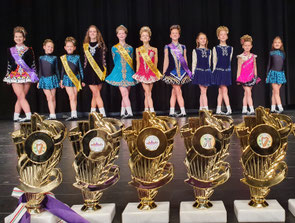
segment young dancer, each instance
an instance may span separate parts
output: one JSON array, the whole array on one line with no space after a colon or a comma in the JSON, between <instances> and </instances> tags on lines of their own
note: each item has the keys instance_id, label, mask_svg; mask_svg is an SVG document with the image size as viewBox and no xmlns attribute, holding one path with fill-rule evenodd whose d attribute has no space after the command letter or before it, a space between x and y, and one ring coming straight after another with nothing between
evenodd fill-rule
<instances>
[{"instance_id":1,"label":"young dancer","mask_svg":"<svg viewBox=\"0 0 295 223\"><path fill-rule=\"evenodd\" d=\"M154 109L152 97L152 93L153 83L157 81L161 78L161 74L157 68L158 58L158 53L157 48L151 47L149 44L151 36L151 28L145 26L140 29L140 39L143 43L143 46L136 48L136 62L137 60L136 72L133 76L134 79L142 83L142 86L145 92L145 98L144 103L145 109L143 110L154 112Z\"/></svg>"},{"instance_id":2,"label":"young dancer","mask_svg":"<svg viewBox=\"0 0 295 223\"><path fill-rule=\"evenodd\" d=\"M106 79L106 82L114 86L118 86L120 90L122 98L121 109L121 116L124 118L132 117L133 115L129 98L129 94L131 86L133 86L138 83L132 77L134 73L133 66L133 47L132 47L126 43L126 39L128 31L126 27L121 25L116 28L117 35L119 43L112 47L112 54L115 66L110 74Z\"/></svg>"},{"instance_id":3,"label":"young dancer","mask_svg":"<svg viewBox=\"0 0 295 223\"><path fill-rule=\"evenodd\" d=\"M197 37L196 40L197 47L193 50L192 55L192 72L194 76L192 83L195 84L199 85L200 89L200 97L199 101L200 105L199 111L203 109L208 110L207 89L211 84L212 77L212 73L210 68L211 64L211 50L208 49L208 40L206 34L200 32Z\"/></svg>"},{"instance_id":4,"label":"young dancer","mask_svg":"<svg viewBox=\"0 0 295 223\"><path fill-rule=\"evenodd\" d=\"M29 121L31 118L31 113L30 106L27 100L26 101L26 96L29 90L31 82L35 83L39 80L36 73L36 70L34 54L32 48L28 47L24 44L26 37L27 32L22 26L16 26L13 31L15 46L8 49L7 55L8 61L6 76L2 80L8 84L11 84L14 92L17 97L17 100L15 104L14 114L13 121ZM22 110L25 112L26 117L22 119L20 118L20 114Z\"/></svg>"},{"instance_id":5,"label":"young dancer","mask_svg":"<svg viewBox=\"0 0 295 223\"><path fill-rule=\"evenodd\" d=\"M163 75L164 73L163 81L167 84L171 84L172 88L170 102L170 109L169 116L177 116L181 117L186 115L184 104L184 100L182 95L181 86L191 81L191 77L192 75L190 70L188 69L186 53L186 47L178 42L181 33L181 29L179 25L172 25L170 28L170 37L172 41L170 44L166 45L164 50L165 56L164 54ZM178 102L181 112L180 114L176 115L175 111L175 107L176 101Z\"/></svg>"},{"instance_id":6,"label":"young dancer","mask_svg":"<svg viewBox=\"0 0 295 223\"><path fill-rule=\"evenodd\" d=\"M270 83L272 86L272 91L271 108L271 112L277 112L279 113L283 112L283 109L280 96L280 89L282 85L282 84L286 83L286 81L284 69L284 65L285 55L284 50L283 43L280 37L276 36L278 37L275 37L272 44L272 48L269 55L269 59L267 69L267 74L266 83ZM278 108L278 110L276 110L276 105Z\"/></svg>"},{"instance_id":7,"label":"young dancer","mask_svg":"<svg viewBox=\"0 0 295 223\"><path fill-rule=\"evenodd\" d=\"M85 36L84 41L83 47L85 56L84 55L85 60L84 65L84 80L85 84L88 84L90 89L92 93L91 108L90 112L96 111L96 107L98 107L99 111L104 117L106 116L105 112L104 105L100 92L106 75L106 61L105 57L106 53L106 46L103 39L100 31L95 25L91 25L88 29Z\"/></svg>"},{"instance_id":8,"label":"young dancer","mask_svg":"<svg viewBox=\"0 0 295 223\"><path fill-rule=\"evenodd\" d=\"M81 84L82 79L83 81L83 71L79 55L75 55L73 54L76 49L76 42L75 38L71 37L67 37L65 40L65 44L64 48L68 54L61 56L62 67L61 78L61 82L60 84L61 88L66 88L66 91L69 97L71 110L71 115L70 117L65 120L67 121L71 120L75 120L78 118L77 115L77 93L82 89ZM86 84L82 83L83 87Z\"/></svg>"},{"instance_id":9,"label":"young dancer","mask_svg":"<svg viewBox=\"0 0 295 223\"><path fill-rule=\"evenodd\" d=\"M223 100L227 109L226 115L230 115L232 112L229 100L228 93L228 86L232 84L231 75L231 63L233 51L233 47L227 45L226 42L228 38L229 29L225 26L219 26L216 31L218 39L220 44L213 48L213 79L212 81L214 84L219 86L219 90L217 101L217 105L216 114L222 114L221 107Z\"/></svg>"},{"instance_id":10,"label":"young dancer","mask_svg":"<svg viewBox=\"0 0 295 223\"><path fill-rule=\"evenodd\" d=\"M46 39L43 43L43 47L45 54L45 55L39 57L39 78L40 78L39 82L37 86L39 89L43 89L43 91L46 96L48 104L48 106L50 114L48 119L56 119L55 109L56 107L56 90L59 86L59 78L58 80L59 74L57 57L53 55L52 54L54 50L54 44L52 40L50 39Z\"/></svg>"},{"instance_id":11,"label":"young dancer","mask_svg":"<svg viewBox=\"0 0 295 223\"><path fill-rule=\"evenodd\" d=\"M260 81L260 79L257 75L257 70L256 61L257 55L255 55L250 52L252 48L252 41L253 43L252 37L248 35L243 35L240 39L242 47L245 51L243 53L237 56L238 60L237 81L237 83L242 85L244 90L243 105L242 114L246 114L251 115L255 114L253 105L252 94L252 87ZM250 111L248 111L247 106L248 104Z\"/></svg>"}]
</instances>

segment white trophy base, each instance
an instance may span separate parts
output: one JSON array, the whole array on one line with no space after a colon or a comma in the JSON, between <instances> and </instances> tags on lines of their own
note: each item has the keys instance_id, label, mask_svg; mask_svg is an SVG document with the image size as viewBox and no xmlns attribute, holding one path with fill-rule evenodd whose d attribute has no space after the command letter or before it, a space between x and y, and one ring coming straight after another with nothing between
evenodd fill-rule
<instances>
[{"instance_id":1,"label":"white trophy base","mask_svg":"<svg viewBox=\"0 0 295 223\"><path fill-rule=\"evenodd\" d=\"M112 222L115 215L115 203L107 203L103 204L100 204L101 207L102 208L96 211L85 211L87 212L81 211L81 209L83 205L74 205L71 207L72 209L73 210L91 223L110 223Z\"/></svg>"},{"instance_id":2,"label":"white trophy base","mask_svg":"<svg viewBox=\"0 0 295 223\"><path fill-rule=\"evenodd\" d=\"M137 208L137 207L139 203L128 203L122 214L122 223L131 223L129 222L136 223L168 223L169 221L169 212L170 202L156 202L157 206L157 207L151 210L141 210Z\"/></svg>"},{"instance_id":3,"label":"white trophy base","mask_svg":"<svg viewBox=\"0 0 295 223\"><path fill-rule=\"evenodd\" d=\"M39 214L34 214L30 216L31 220L30 222L33 223L55 223L60 219L51 213L47 211L45 211ZM7 216L4 221L5 223L9 223L10 222L8 218L7 220Z\"/></svg>"},{"instance_id":4,"label":"white trophy base","mask_svg":"<svg viewBox=\"0 0 295 223\"><path fill-rule=\"evenodd\" d=\"M295 216L295 199L289 199L288 202L288 207L290 212Z\"/></svg>"},{"instance_id":5,"label":"white trophy base","mask_svg":"<svg viewBox=\"0 0 295 223\"><path fill-rule=\"evenodd\" d=\"M255 208L248 205L249 201L250 200L235 200L234 203L234 210L237 218L239 222L285 222L285 211L282 207L278 202L277 200L266 200L266 201L269 205L268 207L262 208Z\"/></svg>"},{"instance_id":6,"label":"white trophy base","mask_svg":"<svg viewBox=\"0 0 295 223\"><path fill-rule=\"evenodd\" d=\"M196 222L209 223L223 223L227 222L227 213L224 205L222 201L210 201L213 205L213 207L206 209L198 209L192 206L195 202L190 201L188 202L181 202L180 205L180 223L192 223Z\"/></svg>"}]
</instances>

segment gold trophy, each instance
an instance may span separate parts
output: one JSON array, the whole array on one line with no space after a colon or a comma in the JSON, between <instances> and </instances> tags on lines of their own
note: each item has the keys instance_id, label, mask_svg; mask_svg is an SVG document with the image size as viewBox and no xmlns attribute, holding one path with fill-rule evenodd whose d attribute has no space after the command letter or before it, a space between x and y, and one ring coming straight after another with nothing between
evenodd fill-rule
<instances>
[{"instance_id":1,"label":"gold trophy","mask_svg":"<svg viewBox=\"0 0 295 223\"><path fill-rule=\"evenodd\" d=\"M27 211L31 214L41 213L43 211L41 203L45 197L45 193L49 192L58 186L62 181L62 174L60 170L54 167L59 163L61 156L63 147L62 143L66 136L66 128L61 122L53 120L43 120L43 117L35 113L32 115L30 123L21 123L21 128L18 130L12 133L12 137L17 149L18 161L17 169L20 177L20 185L17 187L23 190L27 201L26 205Z\"/></svg>"},{"instance_id":2,"label":"gold trophy","mask_svg":"<svg viewBox=\"0 0 295 223\"><path fill-rule=\"evenodd\" d=\"M240 140L242 151L241 161L244 172L244 178L240 180L245 184L249 186L251 197L250 206L260 208L269 206L265 199L269 192L271 187L280 183L286 177L287 171L287 164L283 161L286 155L287 145L287 140L289 135L292 131L293 124L291 118L282 114L271 114L268 109L259 106L256 110L256 116L245 116L243 122L236 126L236 132Z\"/></svg>"},{"instance_id":3,"label":"gold trophy","mask_svg":"<svg viewBox=\"0 0 295 223\"><path fill-rule=\"evenodd\" d=\"M89 114L89 121L79 121L78 126L70 130L69 137L73 147L75 155L75 160L73 165L76 173L76 182L72 185L82 190L83 200L84 198L84 204L81 209L83 211L94 211L100 209L99 200L102 195L104 190L115 184L119 179L119 167L113 163L118 157L119 150L122 133L123 124L118 120L110 118L104 118L99 114L95 112Z\"/></svg>"},{"instance_id":4,"label":"gold trophy","mask_svg":"<svg viewBox=\"0 0 295 223\"><path fill-rule=\"evenodd\" d=\"M177 123L175 119L167 117L156 117L155 113L145 112L144 111L142 120L132 120L132 125L124 130L124 138L127 142L129 148L130 156L129 163L128 163L131 170L132 178L131 182L129 184L136 187L140 201L140 203L137 208L141 210L149 210L157 207L154 201L154 199L157 194L160 187L170 182L173 177L173 168L172 164L168 162L172 154L173 144L173 138L177 131Z\"/></svg>"},{"instance_id":5,"label":"gold trophy","mask_svg":"<svg viewBox=\"0 0 295 223\"><path fill-rule=\"evenodd\" d=\"M208 200L214 192L214 188L226 182L230 176L230 164L224 161L229 154L229 148L230 138L234 130L233 120L231 118L224 116L213 116L211 111L201 110L198 117L189 118L189 122L181 128L181 135L184 139L186 150L186 157L184 162L188 172L187 171L188 178L184 181L193 187L195 196L195 202L192 206L199 209L206 209L212 207L212 203Z\"/></svg>"}]
</instances>

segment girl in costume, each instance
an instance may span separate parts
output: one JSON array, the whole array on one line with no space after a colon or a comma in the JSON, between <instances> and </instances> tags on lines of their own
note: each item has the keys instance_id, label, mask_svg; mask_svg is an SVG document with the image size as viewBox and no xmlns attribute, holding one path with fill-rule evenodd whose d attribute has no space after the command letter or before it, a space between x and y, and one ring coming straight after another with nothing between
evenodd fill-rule
<instances>
[{"instance_id":1,"label":"girl in costume","mask_svg":"<svg viewBox=\"0 0 295 223\"><path fill-rule=\"evenodd\" d=\"M46 96L48 104L49 112L50 112L49 119L56 119L55 108L56 110L56 90L59 86L59 74L57 57L53 55L52 54L54 50L54 44L52 40L50 39L46 39L43 43L43 48L45 52L45 55L39 57L39 78L40 78L39 82L37 86L39 89L43 89L43 91Z\"/></svg>"},{"instance_id":2,"label":"girl in costume","mask_svg":"<svg viewBox=\"0 0 295 223\"><path fill-rule=\"evenodd\" d=\"M181 86L191 81L191 71L188 69L186 53L186 49L185 45L180 44L178 41L180 37L181 29L179 25L172 25L170 28L170 37L172 41L171 43L165 46L164 53L164 57L163 72L164 76L162 80L167 84L172 84L172 89L170 101L170 109L169 116L184 116L186 115L184 104L184 100L182 95ZM179 115L175 115L175 107L176 101L178 102L181 112Z\"/></svg>"},{"instance_id":3,"label":"girl in costume","mask_svg":"<svg viewBox=\"0 0 295 223\"><path fill-rule=\"evenodd\" d=\"M106 46L103 39L100 31L95 25L91 25L88 29L85 36L83 45L85 62L84 63L84 80L85 84L88 84L90 89L92 93L91 108L90 112L95 112L98 106L99 111L104 117L106 116L105 112L104 105L101 95L101 90L106 74L106 61L105 57L106 53Z\"/></svg>"},{"instance_id":4,"label":"girl in costume","mask_svg":"<svg viewBox=\"0 0 295 223\"><path fill-rule=\"evenodd\" d=\"M140 29L140 39L143 43L143 46L136 48L136 62L137 60L136 73L132 77L139 82L141 82L143 88L145 92L145 98L144 103L145 109L143 110L154 112L154 109L152 97L152 93L153 83L157 81L161 78L161 74L157 68L158 58L158 53L157 48L151 47L149 43L151 36L151 28L145 26Z\"/></svg>"},{"instance_id":5,"label":"girl in costume","mask_svg":"<svg viewBox=\"0 0 295 223\"><path fill-rule=\"evenodd\" d=\"M197 48L193 50L192 55L192 72L194 76L192 83L195 84L199 85L201 94L200 93L200 97L199 101L200 105L199 111L203 109L208 110L207 89L211 84L212 77L212 73L210 68L211 64L211 52L212 51L207 48L208 44L208 40L206 34L202 33L199 33L196 40L197 46Z\"/></svg>"},{"instance_id":6,"label":"girl in costume","mask_svg":"<svg viewBox=\"0 0 295 223\"><path fill-rule=\"evenodd\" d=\"M15 45L14 47L9 48L7 54L8 62L6 75L3 80L5 82L12 85L13 90L17 97L17 100L15 104L14 114L13 121L29 121L31 118L31 113L30 106L27 100L26 101L26 96L29 90L31 82L32 83L38 82L38 78L36 72L34 53L32 48L25 45L24 42L26 40L26 36L27 32L22 26L15 27L13 32ZM20 114L22 110L25 112L26 117L22 119L20 118Z\"/></svg>"},{"instance_id":7,"label":"girl in costume","mask_svg":"<svg viewBox=\"0 0 295 223\"><path fill-rule=\"evenodd\" d=\"M78 91L80 91L85 84L81 83L83 79L83 71L79 55L75 55L73 54L76 49L76 42L75 38L71 37L67 37L65 40L65 44L64 49L66 50L67 54L60 57L61 59L62 65L61 80L60 84L61 88L65 88L70 100L71 116L65 120L67 121L71 120L75 120L78 118L77 115L77 95Z\"/></svg>"},{"instance_id":8,"label":"girl in costume","mask_svg":"<svg viewBox=\"0 0 295 223\"><path fill-rule=\"evenodd\" d=\"M114 86L118 86L120 90L122 98L121 109L121 116L124 118L132 117L133 115L129 98L129 94L131 86L134 86L138 82L132 78L134 73L133 66L133 48L125 42L127 35L128 31L126 27L121 25L116 28L117 37L120 42L112 47L112 54L115 66L110 74L106 79L106 82Z\"/></svg>"},{"instance_id":9,"label":"girl in costume","mask_svg":"<svg viewBox=\"0 0 295 223\"><path fill-rule=\"evenodd\" d=\"M253 43L252 37L248 35L245 35L240 38L243 50L245 51L241 54L237 56L238 60L237 81L236 79L237 83L242 85L244 90L243 105L242 114L246 114L251 115L255 114L253 105L252 94L252 87L260 81L260 79L257 75L257 70L256 61L257 55L255 55L250 52L252 48L252 41ZM249 106L250 111L248 111L247 106Z\"/></svg>"},{"instance_id":10,"label":"girl in costume","mask_svg":"<svg viewBox=\"0 0 295 223\"><path fill-rule=\"evenodd\" d=\"M284 50L283 43L280 37L276 36L278 37L275 37L272 44L272 48L269 55L269 59L267 69L267 74L266 83L270 83L272 86L272 91L271 108L271 112L276 112L280 113L284 110L283 109L280 96L280 89L282 85L282 84L286 83L286 79L284 69L284 65L285 55ZM276 110L276 105L278 108L278 110Z\"/></svg>"},{"instance_id":11,"label":"girl in costume","mask_svg":"<svg viewBox=\"0 0 295 223\"><path fill-rule=\"evenodd\" d=\"M228 38L229 29L225 26L219 26L216 31L220 44L214 47L212 52L213 58L213 76L212 81L214 84L219 86L219 90L217 101L217 105L216 114L221 114L221 107L223 100L225 104L227 109L226 115L230 115L232 112L229 100L228 93L228 86L232 84L231 75L231 63L233 51L233 47L227 45L226 42Z\"/></svg>"}]
</instances>

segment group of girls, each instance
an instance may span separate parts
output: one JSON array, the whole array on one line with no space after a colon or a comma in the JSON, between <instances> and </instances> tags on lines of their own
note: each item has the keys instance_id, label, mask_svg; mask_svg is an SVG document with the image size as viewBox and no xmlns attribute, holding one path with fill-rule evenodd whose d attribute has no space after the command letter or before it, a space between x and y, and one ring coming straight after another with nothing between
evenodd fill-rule
<instances>
[{"instance_id":1,"label":"group of girls","mask_svg":"<svg viewBox=\"0 0 295 223\"><path fill-rule=\"evenodd\" d=\"M43 90L47 98L50 115L48 119L56 119L55 109L56 105L55 93L58 87L65 88L69 98L71 110L71 115L68 120L77 119L77 93L87 84L92 92L91 112L96 111L97 106L101 115L106 116L103 102L100 93L104 81L111 85L119 87L122 96L121 109L121 116L124 118L133 116L129 96L130 88L140 82L144 90L145 95L144 104L144 110L154 112L152 96L153 83L161 79L167 84L172 85L169 116L185 116L186 114L181 88L182 85L191 82L200 86L200 109L208 110L207 87L213 85L219 86L218 92L216 113L230 115L232 112L228 95L228 86L232 85L231 62L234 48L226 44L229 31L227 27L223 26L218 27L216 32L219 43L212 51L208 48L208 40L206 34L200 32L195 40L197 45L192 54L192 72L188 67L186 46L179 43L181 29L179 25L170 26L170 37L172 42L164 47L164 61L162 74L157 68L158 58L158 49L149 45L152 33L150 28L145 26L140 29L140 39L144 44L136 49L136 68L134 72L133 59L133 48L125 42L129 30L123 25L117 27L116 32L119 42L111 48L114 64L112 72L107 76L106 61L106 47L100 31L96 26L92 25L88 28L85 36L83 46L85 60L82 67L79 55L75 55L76 41L73 37L66 37L64 47L66 54L60 57L62 69L60 74L58 67L58 58L52 54L54 50L54 44L52 40L46 39L43 44L45 55L39 57L39 68L37 73L33 50L24 44L26 33L25 29L19 26L14 28L14 40L16 45L8 50L8 67L4 81L11 85L17 97L13 121L28 121L31 117L30 107L26 97L31 83L38 83L37 87ZM244 90L242 114L254 114L253 102L251 93L252 87L261 80L257 75L256 56L250 52L252 47L252 36L245 35L240 38L244 52L238 56L237 84L242 85ZM286 82L284 71L284 61L285 57L282 40L277 36L273 42L268 64L266 83L272 84L272 99L271 112L283 112L280 96L280 86ZM176 101L180 108L180 113L176 114L175 109ZM222 102L226 105L227 112L221 112ZM21 119L20 114L23 109L26 118Z\"/></svg>"}]
</instances>

